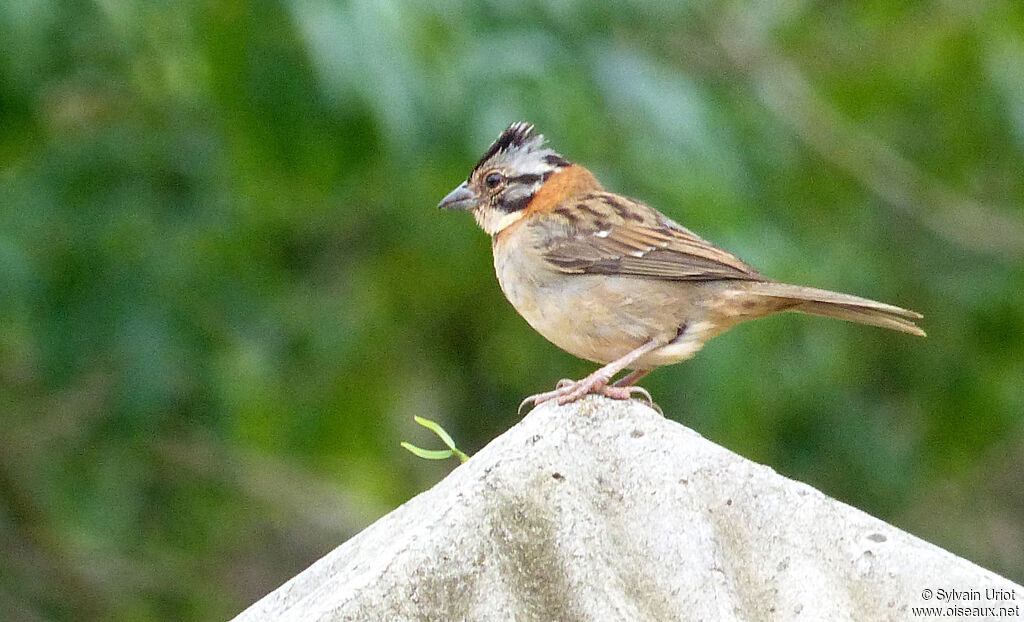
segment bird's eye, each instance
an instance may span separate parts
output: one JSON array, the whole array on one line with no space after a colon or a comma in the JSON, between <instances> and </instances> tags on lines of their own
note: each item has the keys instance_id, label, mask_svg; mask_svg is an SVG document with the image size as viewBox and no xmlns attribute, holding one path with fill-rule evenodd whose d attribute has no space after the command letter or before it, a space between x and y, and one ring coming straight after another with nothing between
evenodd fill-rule
<instances>
[{"instance_id":1,"label":"bird's eye","mask_svg":"<svg viewBox=\"0 0 1024 622\"><path fill-rule=\"evenodd\" d=\"M499 185L504 181L504 177L501 173L495 172L490 172L485 178L485 183L487 187L492 189L497 187Z\"/></svg>"}]
</instances>

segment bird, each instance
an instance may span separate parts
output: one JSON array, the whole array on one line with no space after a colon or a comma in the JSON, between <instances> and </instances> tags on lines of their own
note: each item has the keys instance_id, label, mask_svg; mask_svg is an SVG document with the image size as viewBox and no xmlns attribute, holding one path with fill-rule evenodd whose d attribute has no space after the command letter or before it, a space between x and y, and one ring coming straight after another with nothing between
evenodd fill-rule
<instances>
[{"instance_id":1,"label":"bird","mask_svg":"<svg viewBox=\"0 0 1024 622\"><path fill-rule=\"evenodd\" d=\"M560 349L602 366L581 380L561 379L554 389L524 398L519 409L553 400L564 405L591 393L624 400L639 395L654 407L650 393L635 384L653 369L691 359L709 340L740 323L787 311L830 317L925 337L915 321L924 316L914 311L852 295L780 282L766 277L732 253L719 248L643 202L604 189L592 172L545 146L545 138L529 123L520 121L506 128L484 153L466 180L440 200L438 208L471 212L480 228L492 238L493 262L498 282L506 298L531 327ZM628 373L612 384L612 378L627 369Z\"/></svg>"}]
</instances>

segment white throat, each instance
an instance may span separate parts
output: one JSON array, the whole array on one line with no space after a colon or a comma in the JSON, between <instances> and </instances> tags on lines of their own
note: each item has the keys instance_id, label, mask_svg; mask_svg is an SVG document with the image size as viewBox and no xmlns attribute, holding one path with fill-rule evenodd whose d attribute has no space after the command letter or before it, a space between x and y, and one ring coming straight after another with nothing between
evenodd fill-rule
<instances>
[{"instance_id":1,"label":"white throat","mask_svg":"<svg viewBox=\"0 0 1024 622\"><path fill-rule=\"evenodd\" d=\"M473 213L477 223L487 234L493 236L519 220L524 216L525 210L519 210L511 213L507 213L488 207L475 209Z\"/></svg>"}]
</instances>

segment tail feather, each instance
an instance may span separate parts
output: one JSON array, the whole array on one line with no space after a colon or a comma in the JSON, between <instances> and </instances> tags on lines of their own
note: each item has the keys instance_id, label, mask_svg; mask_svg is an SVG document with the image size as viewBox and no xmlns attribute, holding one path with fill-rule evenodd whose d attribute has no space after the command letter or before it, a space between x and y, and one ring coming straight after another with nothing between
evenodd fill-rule
<instances>
[{"instance_id":1,"label":"tail feather","mask_svg":"<svg viewBox=\"0 0 1024 622\"><path fill-rule=\"evenodd\" d=\"M919 313L891 305L847 294L807 287L765 281L752 287L753 293L763 296L790 301L794 303L789 310L833 318L895 330L919 336L927 336L913 321L924 317Z\"/></svg>"}]
</instances>

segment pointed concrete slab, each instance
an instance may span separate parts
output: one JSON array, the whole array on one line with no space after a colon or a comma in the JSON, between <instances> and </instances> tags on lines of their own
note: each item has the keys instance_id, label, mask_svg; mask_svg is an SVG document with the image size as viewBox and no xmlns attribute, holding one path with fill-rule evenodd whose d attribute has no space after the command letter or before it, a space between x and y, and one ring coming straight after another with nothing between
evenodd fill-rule
<instances>
[{"instance_id":1,"label":"pointed concrete slab","mask_svg":"<svg viewBox=\"0 0 1024 622\"><path fill-rule=\"evenodd\" d=\"M936 618L914 614L914 607L993 607L992 619L1018 619L1024 606L1024 588L804 485L732 453L640 404L591 397L567 406L542 405L434 487L391 512L239 615L235 620L495 620L903 620Z\"/></svg>"}]
</instances>

